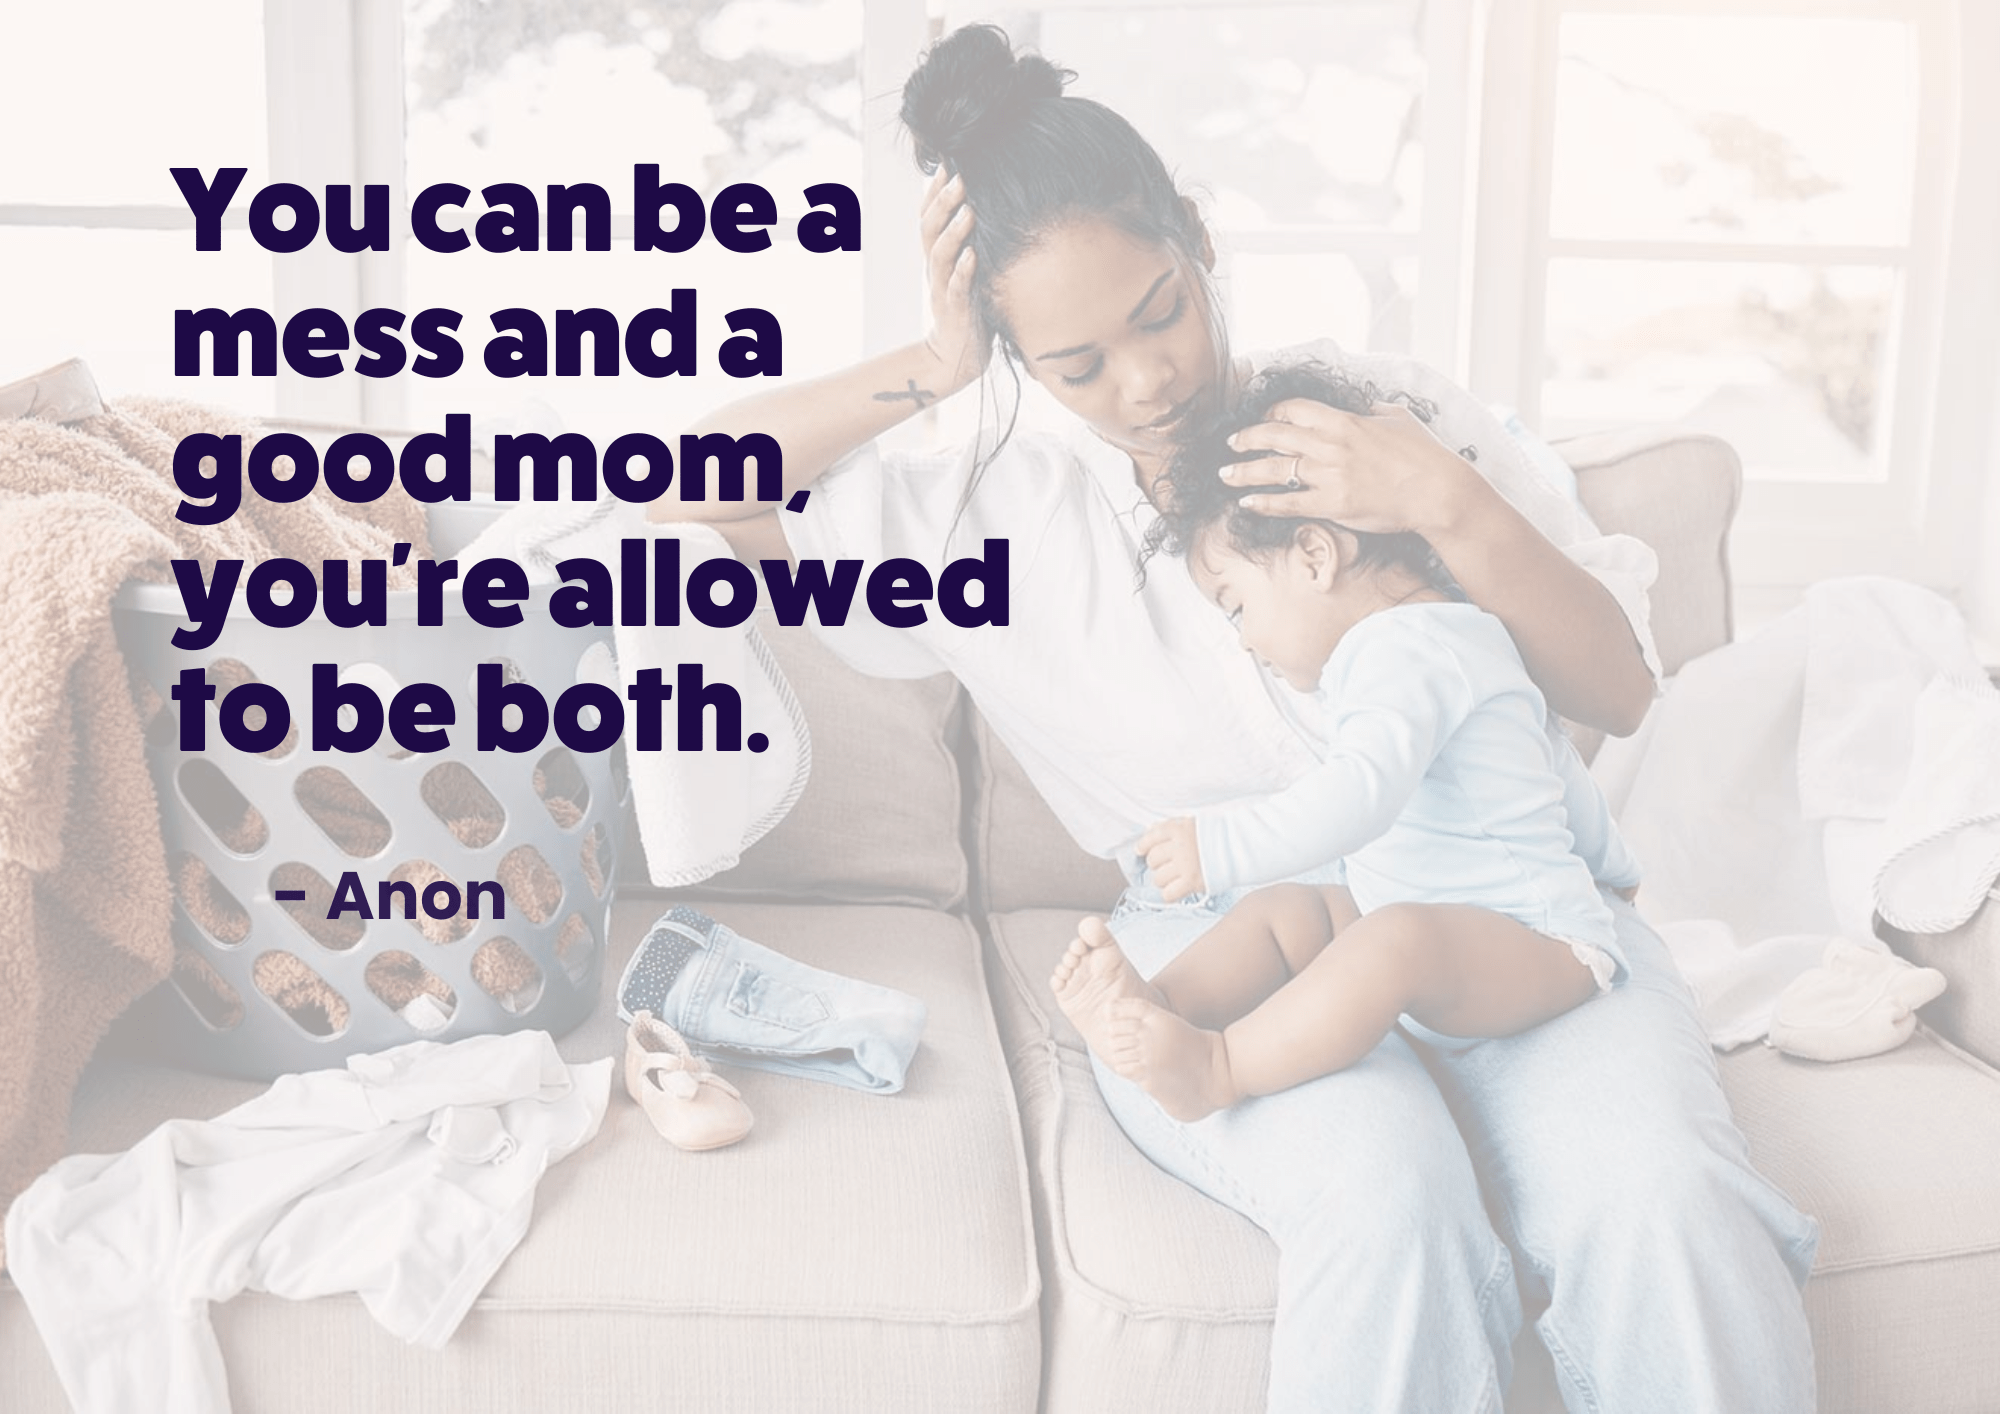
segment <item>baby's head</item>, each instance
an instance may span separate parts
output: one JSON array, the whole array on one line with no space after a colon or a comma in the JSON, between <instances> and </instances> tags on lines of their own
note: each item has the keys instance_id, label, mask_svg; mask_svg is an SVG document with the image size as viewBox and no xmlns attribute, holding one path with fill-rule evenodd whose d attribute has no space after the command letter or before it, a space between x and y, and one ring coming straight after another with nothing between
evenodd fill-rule
<instances>
[{"instance_id":1,"label":"baby's head","mask_svg":"<svg viewBox=\"0 0 2000 1414\"><path fill-rule=\"evenodd\" d=\"M1228 437L1263 420L1281 402L1302 397L1365 416L1381 401L1401 402L1427 422L1434 408L1420 399L1355 382L1315 362L1269 368L1251 381L1230 413L1180 449L1160 485L1161 517L1147 537L1147 553L1163 548L1185 557L1196 585L1236 624L1242 644L1301 692L1315 689L1324 666L1347 629L1367 614L1414 597L1462 597L1427 541L1415 533L1367 534L1324 519L1255 514L1240 505L1244 494L1276 490L1280 485L1236 486L1221 481L1220 467L1250 459L1228 447Z\"/></svg>"}]
</instances>

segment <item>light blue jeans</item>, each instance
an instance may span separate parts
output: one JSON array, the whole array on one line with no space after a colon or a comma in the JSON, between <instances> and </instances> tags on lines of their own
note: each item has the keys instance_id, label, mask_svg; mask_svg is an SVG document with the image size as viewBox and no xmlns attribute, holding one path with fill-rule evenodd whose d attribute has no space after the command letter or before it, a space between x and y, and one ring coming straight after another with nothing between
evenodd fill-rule
<instances>
[{"instance_id":1,"label":"light blue jeans","mask_svg":"<svg viewBox=\"0 0 2000 1414\"><path fill-rule=\"evenodd\" d=\"M1627 902L1612 898L1626 973L1617 988L1519 1037L1429 1046L1394 1033L1356 1066L1275 1095L1249 1100L1190 1125L1173 1121L1141 1090L1098 1065L1097 1082L1124 1132L1159 1166L1264 1227L1281 1253L1268 1407L1275 1414L1482 1414L1500 1409L1523 1311L1518 1286L1550 1304L1538 1322L1570 1414L1811 1414L1815 1400L1811 1344L1800 1293L1817 1245L1818 1227L1750 1166L1689 993L1660 941ZM1140 971L1150 976L1217 920L1227 898L1166 905L1147 889L1132 889L1111 918L1112 931Z\"/></svg>"},{"instance_id":2,"label":"light blue jeans","mask_svg":"<svg viewBox=\"0 0 2000 1414\"><path fill-rule=\"evenodd\" d=\"M896 990L809 966L748 939L691 907L678 904L654 922L621 977L617 992L619 1017L629 1022L637 1010L646 1009L681 1033L697 1052L731 1063L883 1094L900 1091L924 1030L928 1010L920 1000Z\"/></svg>"}]
</instances>

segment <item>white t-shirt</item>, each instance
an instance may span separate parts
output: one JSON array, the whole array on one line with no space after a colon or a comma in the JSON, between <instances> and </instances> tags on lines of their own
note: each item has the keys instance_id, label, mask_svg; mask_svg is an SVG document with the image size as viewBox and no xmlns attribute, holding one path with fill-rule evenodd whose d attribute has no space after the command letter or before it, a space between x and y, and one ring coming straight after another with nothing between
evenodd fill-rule
<instances>
[{"instance_id":1,"label":"white t-shirt","mask_svg":"<svg viewBox=\"0 0 2000 1414\"><path fill-rule=\"evenodd\" d=\"M890 629L859 608L843 627L815 629L836 654L865 673L909 677L952 671L1083 849L1132 866L1132 843L1149 824L1212 805L1284 789L1317 762L1308 698L1268 678L1174 555L1156 554L1138 581L1140 543L1156 514L1135 481L1131 460L1079 424L1067 436L1015 435L991 458L968 495L975 459L970 447L931 455L892 455L869 443L824 473L803 512L777 516L800 558L912 558L936 572L950 560L978 554L988 537L1010 542L1010 623L961 629L931 609L924 624ZM1258 362L1314 359L1386 390L1417 394L1439 405L1431 429L1452 449L1477 448L1474 464L1541 532L1608 587L1624 610L1657 677L1659 670L1648 624L1646 594L1658 567L1651 550L1631 537L1599 535L1575 505L1557 494L1478 402L1443 376L1407 358L1350 355L1324 340Z\"/></svg>"},{"instance_id":2,"label":"white t-shirt","mask_svg":"<svg viewBox=\"0 0 2000 1414\"><path fill-rule=\"evenodd\" d=\"M423 1041L349 1058L345 1067L281 1076L267 1091L212 1120L169 1119L123 1154L72 1154L48 1169L6 1212L5 1235L12 1276L43 1339L72 1408L84 1414L118 1414L139 1409L185 1414L230 1409L228 1383L208 1306L248 1289L298 1301L354 1291L377 1322L407 1342L440 1351L530 1226L535 1188L548 1169L593 1139L605 1117L613 1060L566 1065L546 1032L531 1030L443 1043Z\"/></svg>"}]
</instances>

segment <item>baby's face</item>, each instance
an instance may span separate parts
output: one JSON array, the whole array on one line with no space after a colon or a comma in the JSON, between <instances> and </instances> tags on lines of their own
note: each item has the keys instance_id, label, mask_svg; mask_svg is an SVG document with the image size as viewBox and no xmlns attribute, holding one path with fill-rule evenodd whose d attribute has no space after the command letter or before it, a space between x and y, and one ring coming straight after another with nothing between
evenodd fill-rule
<instances>
[{"instance_id":1,"label":"baby's face","mask_svg":"<svg viewBox=\"0 0 2000 1414\"><path fill-rule=\"evenodd\" d=\"M1339 639L1326 594L1318 587L1308 561L1295 544L1271 553L1268 558L1251 558L1229 544L1222 533L1204 534L1187 557L1190 574L1197 586L1236 626L1240 644L1296 690L1309 693L1318 689L1321 674Z\"/></svg>"}]
</instances>

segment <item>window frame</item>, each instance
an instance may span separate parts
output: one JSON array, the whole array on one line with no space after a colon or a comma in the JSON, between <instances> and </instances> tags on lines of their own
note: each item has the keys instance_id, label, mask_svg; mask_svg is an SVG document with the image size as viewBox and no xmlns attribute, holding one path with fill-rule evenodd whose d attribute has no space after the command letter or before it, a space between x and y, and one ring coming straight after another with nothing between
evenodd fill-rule
<instances>
[{"instance_id":1,"label":"window frame","mask_svg":"<svg viewBox=\"0 0 2000 1414\"><path fill-rule=\"evenodd\" d=\"M1836 478L1747 478L1732 549L1740 598L1754 618L1793 602L1805 585L1830 576L1860 572L1891 574L1947 591L1959 590L1974 569L1977 511L1994 447L1978 412L1993 386L1993 341L1955 290L1974 272L1974 251L2000 248L2000 228L1989 203L1965 199L1979 172L2000 170L1997 134L1963 121L1978 46L1961 43L1970 12L1953 0L1490 0L1488 25L1468 380L1482 394L1512 402L1532 425L1540 421L1549 262L1566 257L1808 265L1860 264L1893 269L1899 284L1890 334L1892 380L1879 407L1886 431L1883 480L1865 483ZM1907 244L1894 247L1773 242L1641 241L1554 238L1550 233L1559 27L1565 14L1610 14L1887 18L1913 25L1918 67L1917 151ZM1973 306L1991 307L1990 280L1972 278Z\"/></svg>"},{"instance_id":2,"label":"window frame","mask_svg":"<svg viewBox=\"0 0 2000 1414\"><path fill-rule=\"evenodd\" d=\"M319 0L310 6L263 0L268 182L296 181L310 186L388 178L392 210L403 210L401 0ZM302 252L272 261L274 313L320 305L358 310L380 305L400 307L402 264L399 234L388 253L345 255L316 240ZM275 382L275 416L279 419L400 426L400 380L307 379L281 363ZM0 203L0 226L139 231L193 231L195 220L184 205L144 203L65 204ZM248 201L238 200L221 222L224 230L246 230Z\"/></svg>"}]
</instances>

